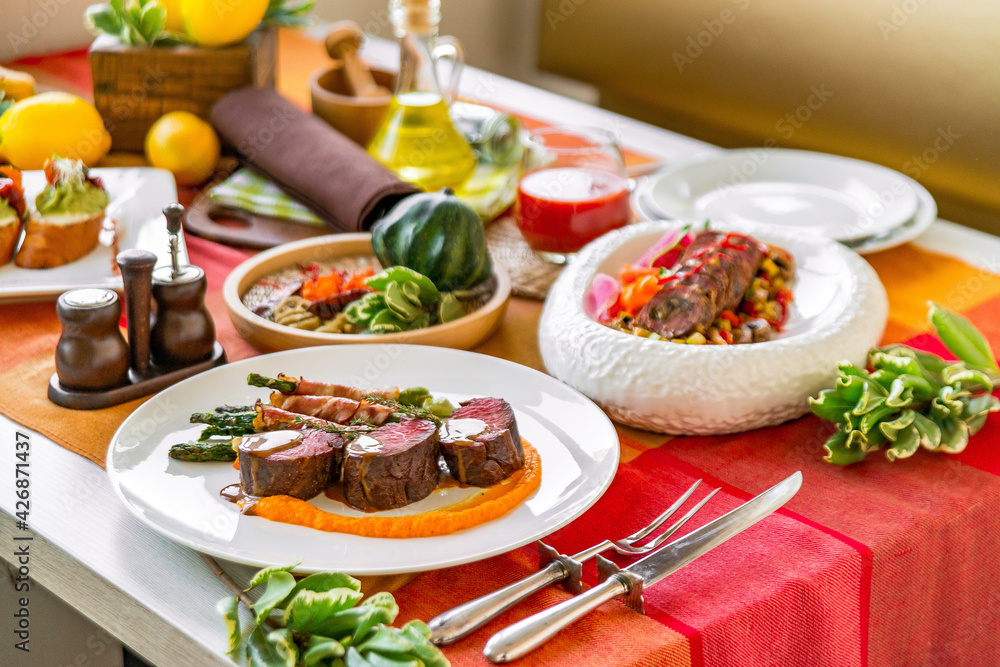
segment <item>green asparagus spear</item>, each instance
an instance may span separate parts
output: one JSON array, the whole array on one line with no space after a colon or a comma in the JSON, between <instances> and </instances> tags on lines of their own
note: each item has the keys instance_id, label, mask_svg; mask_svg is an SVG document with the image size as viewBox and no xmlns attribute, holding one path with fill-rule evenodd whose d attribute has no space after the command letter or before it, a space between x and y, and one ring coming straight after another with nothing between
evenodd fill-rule
<instances>
[{"instance_id":1,"label":"green asparagus spear","mask_svg":"<svg viewBox=\"0 0 1000 667\"><path fill-rule=\"evenodd\" d=\"M293 379L281 379L269 378L256 373L250 373L247 379L248 385L275 390L286 394L290 394L294 392L297 386L297 382Z\"/></svg>"},{"instance_id":2,"label":"green asparagus spear","mask_svg":"<svg viewBox=\"0 0 1000 667\"><path fill-rule=\"evenodd\" d=\"M248 407L248 411L238 412L227 412L195 413L190 416L190 423L202 423L207 425L198 438L198 442L203 442L213 437L220 436L236 437L256 432L253 423L257 413Z\"/></svg>"},{"instance_id":3,"label":"green asparagus spear","mask_svg":"<svg viewBox=\"0 0 1000 667\"><path fill-rule=\"evenodd\" d=\"M216 413L232 413L253 412L255 408L251 405L235 406L225 405L214 408Z\"/></svg>"},{"instance_id":4,"label":"green asparagus spear","mask_svg":"<svg viewBox=\"0 0 1000 667\"><path fill-rule=\"evenodd\" d=\"M198 442L205 442L213 438L224 437L231 439L237 437L254 433L256 431L251 427L247 428L231 427L218 427L209 425L204 428L198 438Z\"/></svg>"},{"instance_id":5,"label":"green asparagus spear","mask_svg":"<svg viewBox=\"0 0 1000 667\"><path fill-rule=\"evenodd\" d=\"M189 442L172 445L168 453L171 458L192 462L225 461L234 461L238 456L230 441L215 441L211 442Z\"/></svg>"},{"instance_id":6,"label":"green asparagus spear","mask_svg":"<svg viewBox=\"0 0 1000 667\"><path fill-rule=\"evenodd\" d=\"M257 413L251 409L244 412L210 413L195 413L190 416L190 423L202 423L221 428L252 429L252 424Z\"/></svg>"}]
</instances>

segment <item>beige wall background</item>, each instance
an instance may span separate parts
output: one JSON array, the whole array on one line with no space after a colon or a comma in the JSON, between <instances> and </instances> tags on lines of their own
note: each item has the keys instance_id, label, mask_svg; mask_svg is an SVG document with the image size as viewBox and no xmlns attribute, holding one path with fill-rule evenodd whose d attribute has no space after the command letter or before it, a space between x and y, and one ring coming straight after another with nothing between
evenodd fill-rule
<instances>
[{"instance_id":1,"label":"beige wall background","mask_svg":"<svg viewBox=\"0 0 1000 667\"><path fill-rule=\"evenodd\" d=\"M85 47L93 38L84 28L82 16L86 7L93 4L93 0L0 0L0 63L26 56L56 51L63 51Z\"/></svg>"},{"instance_id":2,"label":"beige wall background","mask_svg":"<svg viewBox=\"0 0 1000 667\"><path fill-rule=\"evenodd\" d=\"M995 0L721 0L545 0L540 60L544 68L598 86L603 106L726 147L777 145L841 154L884 164L917 179L936 197L942 217L1000 234L1000 137L997 122L1000 105L1000 4Z\"/></svg>"}]
</instances>

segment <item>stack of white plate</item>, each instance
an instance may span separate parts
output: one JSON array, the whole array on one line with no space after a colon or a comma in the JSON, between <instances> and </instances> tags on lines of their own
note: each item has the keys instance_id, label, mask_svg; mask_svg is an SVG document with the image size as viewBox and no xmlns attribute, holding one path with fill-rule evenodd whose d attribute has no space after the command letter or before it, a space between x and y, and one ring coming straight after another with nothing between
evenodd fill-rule
<instances>
[{"instance_id":1,"label":"stack of white plate","mask_svg":"<svg viewBox=\"0 0 1000 667\"><path fill-rule=\"evenodd\" d=\"M890 169L863 161L826 154L791 150L759 148L727 151L723 154L676 166L652 175L637 186L632 197L632 209L641 220L692 220L709 219L721 225L752 223L791 227L837 240L860 253L868 253L886 249L910 241L928 228L937 217L936 204L928 191L913 179Z\"/></svg>"}]
</instances>

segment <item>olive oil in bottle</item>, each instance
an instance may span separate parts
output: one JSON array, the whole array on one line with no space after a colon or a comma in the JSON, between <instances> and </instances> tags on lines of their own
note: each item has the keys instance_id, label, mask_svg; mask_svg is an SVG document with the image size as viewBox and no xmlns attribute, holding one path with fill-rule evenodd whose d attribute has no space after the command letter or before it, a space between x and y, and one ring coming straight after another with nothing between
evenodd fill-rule
<instances>
[{"instance_id":1,"label":"olive oil in bottle","mask_svg":"<svg viewBox=\"0 0 1000 667\"><path fill-rule=\"evenodd\" d=\"M440 0L390 0L390 19L400 43L401 62L395 90L384 120L367 148L369 153L396 173L403 180L429 191L458 186L471 175L476 165L475 154L464 137L455 127L449 114L448 98L455 87L464 57L460 44L452 38L437 36L440 17ZM452 78L447 97L437 82L436 62L443 57L452 61Z\"/></svg>"},{"instance_id":2,"label":"olive oil in bottle","mask_svg":"<svg viewBox=\"0 0 1000 667\"><path fill-rule=\"evenodd\" d=\"M386 119L369 145L369 152L403 179L428 191L435 191L444 187L460 185L472 172L476 163L475 155L465 139L453 126L446 103L439 93L423 92L409 92L394 96L389 106Z\"/></svg>"}]
</instances>

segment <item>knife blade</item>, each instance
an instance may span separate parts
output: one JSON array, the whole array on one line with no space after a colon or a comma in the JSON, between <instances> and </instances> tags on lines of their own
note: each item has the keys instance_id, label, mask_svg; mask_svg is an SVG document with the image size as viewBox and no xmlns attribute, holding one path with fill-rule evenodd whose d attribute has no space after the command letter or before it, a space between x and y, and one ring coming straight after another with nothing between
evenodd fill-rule
<instances>
[{"instance_id":1,"label":"knife blade","mask_svg":"<svg viewBox=\"0 0 1000 667\"><path fill-rule=\"evenodd\" d=\"M566 627L607 601L626 594L638 595L641 589L655 584L717 546L768 516L792 498L801 486L802 478L801 472L797 472L749 501L610 576L602 583L575 597L523 620L493 635L484 647L484 655L495 664L513 661L532 651Z\"/></svg>"}]
</instances>

